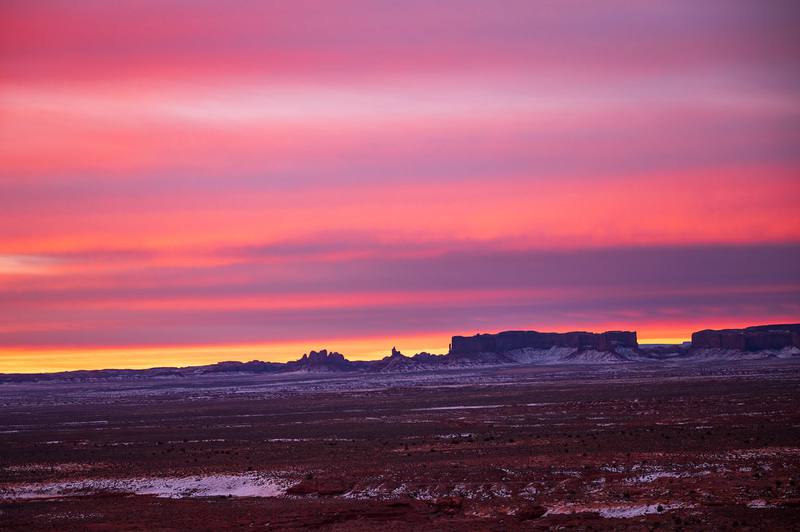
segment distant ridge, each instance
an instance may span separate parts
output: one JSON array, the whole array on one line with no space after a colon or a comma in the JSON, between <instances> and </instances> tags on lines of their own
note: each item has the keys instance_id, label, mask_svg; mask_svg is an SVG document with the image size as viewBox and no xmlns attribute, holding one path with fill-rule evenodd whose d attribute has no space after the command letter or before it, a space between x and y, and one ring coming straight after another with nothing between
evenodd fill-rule
<instances>
[{"instance_id":1,"label":"distant ridge","mask_svg":"<svg viewBox=\"0 0 800 532\"><path fill-rule=\"evenodd\" d=\"M582 331L563 333L552 333L532 331L506 331L495 334L480 334L468 337L454 336L450 346L450 355L465 355L486 352L502 353L522 349L549 349L559 347L582 350L591 349L608 352L621 348L638 349L637 336L636 331L608 331L601 333L594 333Z\"/></svg>"},{"instance_id":2,"label":"distant ridge","mask_svg":"<svg viewBox=\"0 0 800 532\"><path fill-rule=\"evenodd\" d=\"M283 363L254 360L249 362L228 361L207 365L183 367L161 367L146 369L120 369L82 370L48 373L0 374L0 383L15 383L49 381L104 381L158 378L179 378L201 375L239 374L336 373L388 373L441 370L487 365L524 364L602 364L694 360L729 360L800 357L800 324L753 325L742 329L705 330L692 333L692 344L639 346L636 331L545 333L534 331L506 331L494 334L479 334L472 336L452 336L449 353L439 355L422 352L409 357L392 347L391 354L379 360L351 361L341 354L323 349L305 354L298 360Z\"/></svg>"}]
</instances>

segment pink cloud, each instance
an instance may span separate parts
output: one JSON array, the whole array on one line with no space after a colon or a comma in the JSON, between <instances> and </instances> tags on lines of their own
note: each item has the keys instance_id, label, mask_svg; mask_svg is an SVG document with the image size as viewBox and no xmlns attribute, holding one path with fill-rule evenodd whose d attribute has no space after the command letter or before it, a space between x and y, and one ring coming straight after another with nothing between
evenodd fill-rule
<instances>
[{"instance_id":1,"label":"pink cloud","mask_svg":"<svg viewBox=\"0 0 800 532\"><path fill-rule=\"evenodd\" d=\"M0 6L0 306L9 306L0 323L0 358L12 349L126 348L144 342L156 357L190 343L208 355L207 347L344 338L363 352L377 352L370 338L446 338L447 333L520 327L556 329L640 325L645 335L666 336L706 318L703 326L790 319L798 314L796 258L800 169L796 30L800 13L792 1L564 2L390 2L358 0L323 2L12 2Z\"/></svg>"}]
</instances>

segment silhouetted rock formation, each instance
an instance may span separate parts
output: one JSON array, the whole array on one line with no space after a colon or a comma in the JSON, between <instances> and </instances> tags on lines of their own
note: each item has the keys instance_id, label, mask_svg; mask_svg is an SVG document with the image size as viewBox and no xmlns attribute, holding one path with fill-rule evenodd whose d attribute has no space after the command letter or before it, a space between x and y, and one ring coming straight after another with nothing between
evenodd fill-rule
<instances>
[{"instance_id":1,"label":"silhouetted rock formation","mask_svg":"<svg viewBox=\"0 0 800 532\"><path fill-rule=\"evenodd\" d=\"M433 354L426 352L422 352L411 356L412 360L419 363L424 364L434 365L439 364L445 359L446 359L447 355L439 355Z\"/></svg>"},{"instance_id":2,"label":"silhouetted rock formation","mask_svg":"<svg viewBox=\"0 0 800 532\"><path fill-rule=\"evenodd\" d=\"M480 334L468 337L460 336L453 336L450 348L450 356L467 356L482 353L505 353L516 350L525 349L547 350L556 347L572 348L580 350L612 351L619 347L634 349L638 347L636 332L630 331L608 331L603 333L579 332L557 333L544 333L533 331L507 331L494 334Z\"/></svg>"},{"instance_id":3,"label":"silhouetted rock formation","mask_svg":"<svg viewBox=\"0 0 800 532\"><path fill-rule=\"evenodd\" d=\"M318 352L314 351L303 355L299 360L285 363L285 371L331 372L348 371L356 371L359 369L357 364L348 360L341 354L337 352L331 352L323 349Z\"/></svg>"},{"instance_id":4,"label":"silhouetted rock formation","mask_svg":"<svg viewBox=\"0 0 800 532\"><path fill-rule=\"evenodd\" d=\"M199 367L197 373L205 374L220 373L270 373L279 371L284 368L284 364L273 362L267 362L255 360L247 362L229 361L221 362L208 366Z\"/></svg>"},{"instance_id":5,"label":"silhouetted rock formation","mask_svg":"<svg viewBox=\"0 0 800 532\"><path fill-rule=\"evenodd\" d=\"M419 370L419 364L410 357L405 356L394 347L393 346L391 355L383 358L379 361L371 362L364 362L368 365L368 369L372 371L387 372L401 372Z\"/></svg>"},{"instance_id":6,"label":"silhouetted rock formation","mask_svg":"<svg viewBox=\"0 0 800 532\"><path fill-rule=\"evenodd\" d=\"M692 349L723 349L745 351L778 350L793 347L800 347L800 324L779 324L748 327L743 329L705 330L692 333Z\"/></svg>"},{"instance_id":7,"label":"silhouetted rock formation","mask_svg":"<svg viewBox=\"0 0 800 532\"><path fill-rule=\"evenodd\" d=\"M257 361L243 362L230 361L203 366L175 368L84 370L53 373L25 374L0 374L0 383L14 383L44 381L93 381L132 380L150 378L182 378L191 376L239 373L251 374L296 372L325 373L345 372L392 373L415 371L431 371L487 365L516 364L597 364L640 362L707 360L750 360L800 357L800 324L750 326L744 329L705 330L692 333L692 343L672 346L638 346L636 332L630 331L547 333L532 331L507 331L495 334L481 334L467 337L454 335L448 354L438 355L422 352L408 358L394 347L389 355L380 360L362 361L349 361L342 354L325 350L313 351L294 361L283 363Z\"/></svg>"}]
</instances>

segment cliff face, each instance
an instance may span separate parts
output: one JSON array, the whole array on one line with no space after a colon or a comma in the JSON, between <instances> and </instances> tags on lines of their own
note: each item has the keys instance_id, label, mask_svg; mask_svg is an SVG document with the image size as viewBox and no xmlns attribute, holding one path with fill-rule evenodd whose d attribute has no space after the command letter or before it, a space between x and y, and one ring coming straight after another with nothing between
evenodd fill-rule
<instances>
[{"instance_id":1,"label":"cliff face","mask_svg":"<svg viewBox=\"0 0 800 532\"><path fill-rule=\"evenodd\" d=\"M599 351L611 351L616 347L626 347L636 349L638 345L635 331L609 331L602 333L580 332L558 333L545 333L533 331L507 331L495 334L480 334L468 337L453 335L450 348L450 355L467 355L481 353L503 353L519 349L549 349L555 347L564 347L582 350L591 349Z\"/></svg>"},{"instance_id":2,"label":"cliff face","mask_svg":"<svg viewBox=\"0 0 800 532\"><path fill-rule=\"evenodd\" d=\"M790 347L800 347L800 324L779 324L748 327L743 329L705 330L692 333L692 348L715 348L745 351L778 350Z\"/></svg>"}]
</instances>

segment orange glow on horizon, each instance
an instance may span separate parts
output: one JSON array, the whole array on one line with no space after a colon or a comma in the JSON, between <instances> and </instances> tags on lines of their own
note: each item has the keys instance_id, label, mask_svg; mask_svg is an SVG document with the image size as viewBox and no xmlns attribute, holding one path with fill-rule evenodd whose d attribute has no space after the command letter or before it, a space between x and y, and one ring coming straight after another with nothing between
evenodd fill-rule
<instances>
[{"instance_id":1,"label":"orange glow on horizon","mask_svg":"<svg viewBox=\"0 0 800 532\"><path fill-rule=\"evenodd\" d=\"M311 350L326 349L343 353L349 360L371 360L389 356L393 345L408 355L423 351L438 354L447 353L449 338L442 344L442 335L425 335L393 339L383 338L329 339L328 340L240 345L222 345L143 347L72 349L0 349L0 373L27 373L65 371L83 369L143 369L155 367L180 367L210 364L225 361L245 361L258 360L280 362L295 360Z\"/></svg>"},{"instance_id":2,"label":"orange glow on horizon","mask_svg":"<svg viewBox=\"0 0 800 532\"><path fill-rule=\"evenodd\" d=\"M454 334L466 336L479 333L497 333L499 329L389 337L325 338L304 341L230 345L141 346L43 349L31 348L0 348L0 373L28 373L101 369L143 369L155 367L179 367L203 365L226 361L246 361L257 360L279 362L296 360L309 351L325 349L342 353L350 360L376 360L389 355L393 346L407 356L422 352L437 354L447 354L450 338ZM600 332L608 330L637 330L639 344L678 344L689 341L691 332L703 329L742 328L753 323L717 321L713 323L651 323L632 328L621 323L611 322L592 329L578 327L572 328L537 329L543 332L567 332L577 330ZM792 321L791 317L775 320L785 322Z\"/></svg>"}]
</instances>

